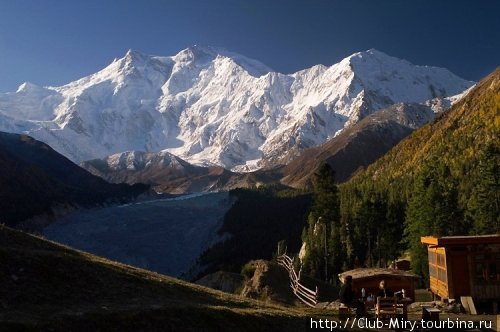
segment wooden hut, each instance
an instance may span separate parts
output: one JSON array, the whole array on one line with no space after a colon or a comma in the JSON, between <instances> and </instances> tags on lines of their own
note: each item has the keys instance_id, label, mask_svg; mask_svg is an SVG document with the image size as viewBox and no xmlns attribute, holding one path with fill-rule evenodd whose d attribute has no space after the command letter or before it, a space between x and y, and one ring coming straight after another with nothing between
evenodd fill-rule
<instances>
[{"instance_id":1,"label":"wooden hut","mask_svg":"<svg viewBox=\"0 0 500 332\"><path fill-rule=\"evenodd\" d=\"M410 263L411 262L407 259L397 259L394 264L396 269L408 271L411 270Z\"/></svg>"},{"instance_id":2,"label":"wooden hut","mask_svg":"<svg viewBox=\"0 0 500 332\"><path fill-rule=\"evenodd\" d=\"M422 237L420 241L428 246L430 285L431 292L443 299L458 299L462 296L470 296L476 301L498 301L500 297L500 234L495 235L469 236Z\"/></svg>"},{"instance_id":3,"label":"wooden hut","mask_svg":"<svg viewBox=\"0 0 500 332\"><path fill-rule=\"evenodd\" d=\"M385 280L386 282L386 287L394 292L405 290L405 295L415 301L415 289L420 277L408 271L401 270L390 268L359 268L339 274L339 278L343 283L346 276L350 275L353 279L353 287L357 293L356 296L361 296L361 289L364 288L367 296L371 294L377 295L379 289L379 285L380 281Z\"/></svg>"}]
</instances>

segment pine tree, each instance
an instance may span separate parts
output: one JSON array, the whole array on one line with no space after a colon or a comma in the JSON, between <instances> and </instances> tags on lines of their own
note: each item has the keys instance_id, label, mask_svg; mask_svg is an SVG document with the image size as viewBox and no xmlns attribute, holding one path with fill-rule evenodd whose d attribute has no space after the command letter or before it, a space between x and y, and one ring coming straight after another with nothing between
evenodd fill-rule
<instances>
[{"instance_id":1,"label":"pine tree","mask_svg":"<svg viewBox=\"0 0 500 332\"><path fill-rule=\"evenodd\" d=\"M462 235L467 233L467 226L463 221L463 216L458 206L457 182L450 173L449 169L441 160L435 159L427 164L416 177L414 190L410 199L406 213L406 236L411 253L412 268L416 273L424 276L424 280L428 280L428 261L426 248L420 242L420 237L432 235L435 236L458 235Z\"/></svg>"},{"instance_id":2,"label":"pine tree","mask_svg":"<svg viewBox=\"0 0 500 332\"><path fill-rule=\"evenodd\" d=\"M476 184L473 190L467 205L467 216L472 220L474 233L479 234L496 233L500 232L500 199L499 195L500 175L500 150L498 146L491 142L486 147L479 157L478 164L478 174Z\"/></svg>"},{"instance_id":3,"label":"pine tree","mask_svg":"<svg viewBox=\"0 0 500 332\"><path fill-rule=\"evenodd\" d=\"M335 180L335 175L329 164L325 163L320 166L315 174L315 180L313 205L308 218L308 227L303 234L303 241L306 242L307 252L304 262L304 272L316 277L330 280L332 276L339 272L343 265L344 261L344 251L342 251L340 217L340 206L338 189Z\"/></svg>"},{"instance_id":4,"label":"pine tree","mask_svg":"<svg viewBox=\"0 0 500 332\"><path fill-rule=\"evenodd\" d=\"M411 265L414 272L424 277L423 280L428 280L428 270L427 251L420 241L420 237L424 235L430 235L434 218L432 209L430 206L430 199L433 199L428 193L428 188L431 180L427 178L426 174L423 172L415 179L415 187L406 211L406 225L405 234L411 254Z\"/></svg>"},{"instance_id":5,"label":"pine tree","mask_svg":"<svg viewBox=\"0 0 500 332\"><path fill-rule=\"evenodd\" d=\"M399 257L404 250L404 246L401 240L403 236L404 228L405 208L405 204L399 200L395 200L394 198L386 197L386 202L385 211L386 209L385 221L381 226L381 237L378 245L382 254L381 259L387 266L387 263L394 260Z\"/></svg>"}]
</instances>

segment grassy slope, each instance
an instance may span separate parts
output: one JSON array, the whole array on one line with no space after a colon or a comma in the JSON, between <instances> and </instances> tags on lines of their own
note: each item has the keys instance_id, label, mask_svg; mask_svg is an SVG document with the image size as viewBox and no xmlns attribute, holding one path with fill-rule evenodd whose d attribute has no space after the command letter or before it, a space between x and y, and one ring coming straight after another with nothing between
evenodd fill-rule
<instances>
[{"instance_id":1,"label":"grassy slope","mask_svg":"<svg viewBox=\"0 0 500 332\"><path fill-rule=\"evenodd\" d=\"M377 161L368 167L366 171L353 178L354 181L364 178L368 178L384 180L393 180L411 176L416 173L429 159L437 157L444 161L450 168L453 175L460 177L466 175L477 166L477 154L490 142L497 144L500 134L500 67L491 74L482 80L468 95L431 123L417 130Z\"/></svg>"},{"instance_id":2,"label":"grassy slope","mask_svg":"<svg viewBox=\"0 0 500 332\"><path fill-rule=\"evenodd\" d=\"M138 330L197 330L201 328L211 329L264 330L302 330L306 321L304 311L270 305L234 296L185 282L166 276L114 262L60 245L4 226L0 226L0 329L26 328L36 330Z\"/></svg>"}]
</instances>

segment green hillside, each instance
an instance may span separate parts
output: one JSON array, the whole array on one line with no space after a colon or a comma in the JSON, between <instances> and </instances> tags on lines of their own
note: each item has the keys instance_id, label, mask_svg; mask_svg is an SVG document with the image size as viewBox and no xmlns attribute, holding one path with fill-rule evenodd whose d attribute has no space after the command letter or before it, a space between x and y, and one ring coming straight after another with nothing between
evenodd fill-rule
<instances>
[{"instance_id":1,"label":"green hillside","mask_svg":"<svg viewBox=\"0 0 500 332\"><path fill-rule=\"evenodd\" d=\"M330 243L340 243L341 247L336 250L342 262L331 262L332 267L341 266L345 267L386 265L410 248L413 270L425 277L428 273L425 248L420 243L420 235L434 235L483 234L500 232L499 195L500 173L500 68L479 82L461 101L429 124L415 131L381 158L347 182L339 186L340 222L329 220ZM320 236L310 244L321 252ZM324 270L319 259L316 270Z\"/></svg>"},{"instance_id":2,"label":"green hillside","mask_svg":"<svg viewBox=\"0 0 500 332\"><path fill-rule=\"evenodd\" d=\"M430 124L416 131L372 165L368 167L367 171L359 175L354 181L371 178L375 181L386 180L395 180L413 176L420 170L437 158L448 165L453 176L464 177L471 175L471 171L475 171L478 167L481 154L492 144L498 147L500 136L500 69L497 70L484 79L464 98ZM470 190L465 187L463 189Z\"/></svg>"},{"instance_id":3,"label":"green hillside","mask_svg":"<svg viewBox=\"0 0 500 332\"><path fill-rule=\"evenodd\" d=\"M396 217L404 227L403 243L409 248L412 255L412 268L426 278L428 272L425 248L420 243L420 236L427 235L443 236L448 235L481 234L496 233L500 231L500 68L484 79L459 102L432 123L416 131L344 187L342 191L344 200L349 202L353 191L369 188L382 198L380 203L385 207L385 216Z\"/></svg>"},{"instance_id":4,"label":"green hillside","mask_svg":"<svg viewBox=\"0 0 500 332\"><path fill-rule=\"evenodd\" d=\"M228 330L304 330L306 313L297 309L275 306L231 295L144 270L117 263L63 246L4 226L0 226L0 330L93 331L109 331Z\"/></svg>"}]
</instances>

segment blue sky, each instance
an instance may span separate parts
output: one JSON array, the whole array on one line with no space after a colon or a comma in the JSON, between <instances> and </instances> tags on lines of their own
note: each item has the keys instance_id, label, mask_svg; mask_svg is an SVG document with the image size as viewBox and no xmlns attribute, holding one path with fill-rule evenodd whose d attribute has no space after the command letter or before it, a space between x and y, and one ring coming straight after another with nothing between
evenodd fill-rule
<instances>
[{"instance_id":1,"label":"blue sky","mask_svg":"<svg viewBox=\"0 0 500 332\"><path fill-rule=\"evenodd\" d=\"M373 48L414 63L445 67L464 78L476 80L490 72L500 64L500 0L344 0L144 0L140 1L116 0L0 0L0 91L14 91L24 80L43 85L61 85L97 71L131 48L150 54L173 55L182 49L195 44L218 46L257 59L278 71L288 73L320 63L330 65L355 52Z\"/></svg>"}]
</instances>

